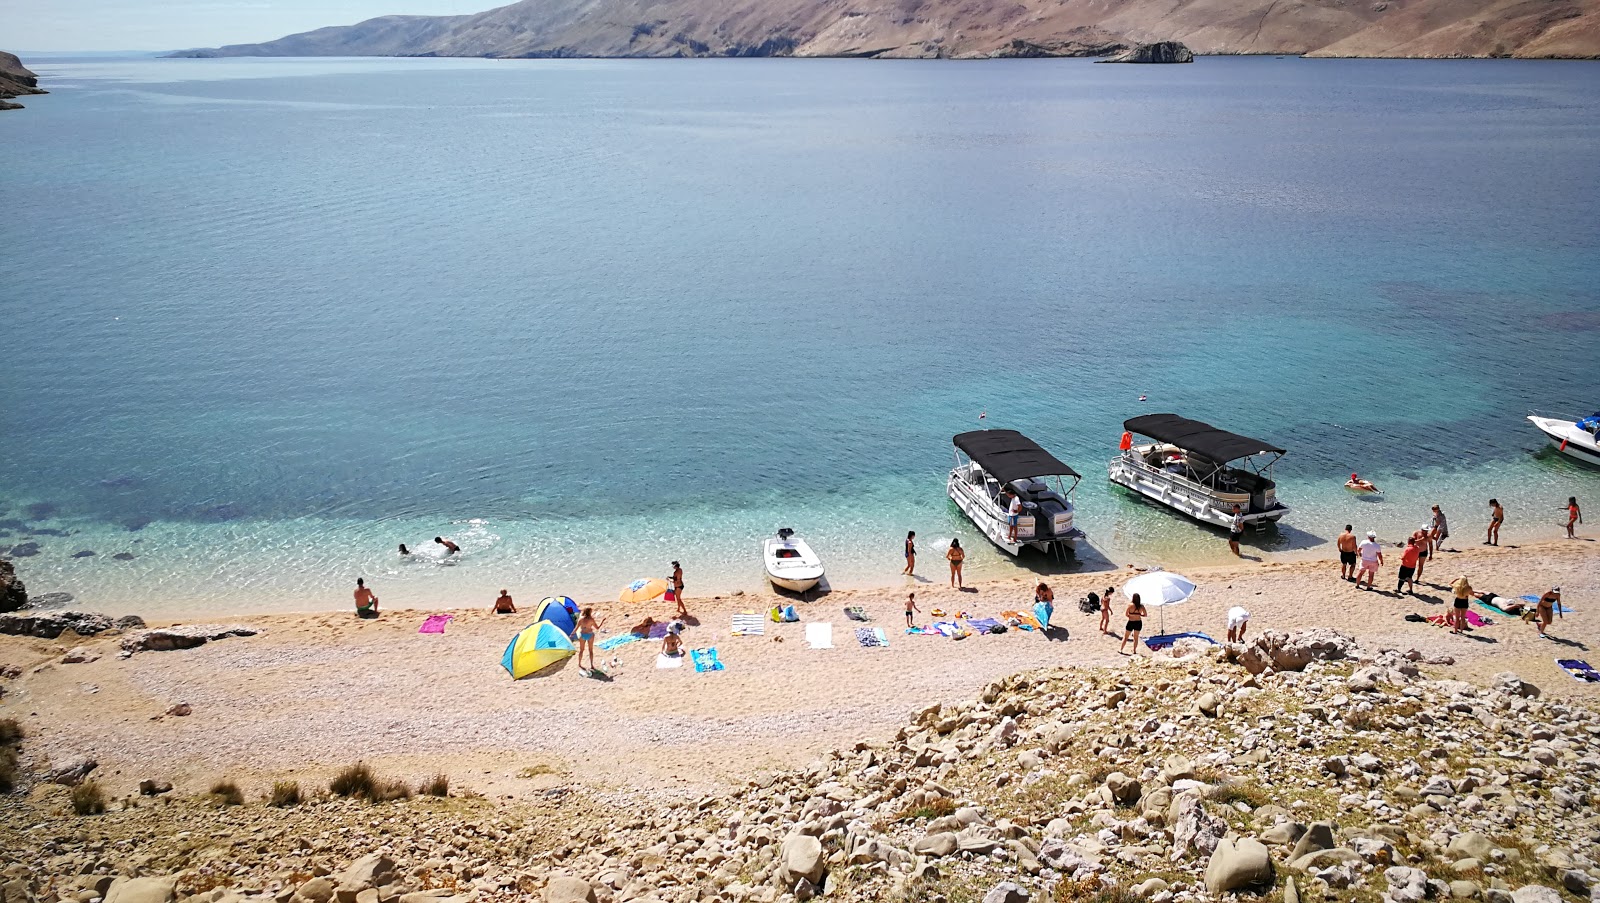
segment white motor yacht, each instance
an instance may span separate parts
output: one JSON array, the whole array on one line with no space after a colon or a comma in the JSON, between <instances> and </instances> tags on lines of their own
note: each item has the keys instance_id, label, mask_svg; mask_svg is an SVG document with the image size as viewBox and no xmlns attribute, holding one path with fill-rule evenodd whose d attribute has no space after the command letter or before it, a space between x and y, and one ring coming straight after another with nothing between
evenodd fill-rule
<instances>
[{"instance_id":1,"label":"white motor yacht","mask_svg":"<svg viewBox=\"0 0 1600 903\"><path fill-rule=\"evenodd\" d=\"M1083 535L1075 526L1072 493L1082 476L1031 440L1015 430L979 430L954 436L956 463L948 476L947 493L967 518L999 548L1015 557L1028 545L1048 554L1068 554ZM1022 503L1014 540L1010 538L1009 511L1012 494Z\"/></svg>"},{"instance_id":2,"label":"white motor yacht","mask_svg":"<svg viewBox=\"0 0 1600 903\"><path fill-rule=\"evenodd\" d=\"M1526 418L1545 435L1550 444L1563 454L1592 465L1600 465L1600 411L1588 417L1577 420L1531 415Z\"/></svg>"},{"instance_id":3,"label":"white motor yacht","mask_svg":"<svg viewBox=\"0 0 1600 903\"><path fill-rule=\"evenodd\" d=\"M1199 521L1224 528L1232 527L1234 506L1238 505L1247 525L1275 523L1291 510L1277 500L1271 472L1273 465L1286 451L1259 439L1243 436L1174 414L1152 414L1129 419L1123 424L1129 435L1145 436L1155 441L1144 444L1132 443L1107 465L1111 481Z\"/></svg>"},{"instance_id":4,"label":"white motor yacht","mask_svg":"<svg viewBox=\"0 0 1600 903\"><path fill-rule=\"evenodd\" d=\"M824 569L819 557L803 539L798 537L791 528L783 528L778 531L777 536L768 538L763 542L763 559L768 578L775 586L796 592L805 592L817 586L824 576Z\"/></svg>"}]
</instances>

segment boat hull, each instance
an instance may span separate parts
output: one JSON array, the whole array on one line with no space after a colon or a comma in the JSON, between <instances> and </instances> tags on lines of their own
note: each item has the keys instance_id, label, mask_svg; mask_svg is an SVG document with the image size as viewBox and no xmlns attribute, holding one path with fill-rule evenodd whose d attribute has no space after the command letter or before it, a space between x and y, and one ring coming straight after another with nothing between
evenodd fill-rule
<instances>
[{"instance_id":1,"label":"boat hull","mask_svg":"<svg viewBox=\"0 0 1600 903\"><path fill-rule=\"evenodd\" d=\"M1600 445L1594 436L1579 428L1575 422L1552 418L1530 416L1526 418L1545 436L1550 445L1569 458L1594 466L1600 466Z\"/></svg>"},{"instance_id":2,"label":"boat hull","mask_svg":"<svg viewBox=\"0 0 1600 903\"><path fill-rule=\"evenodd\" d=\"M794 592L803 593L815 588L826 574L819 558L800 537L792 537L786 542L779 539L768 539L763 544L763 555L764 569L768 579L774 586ZM797 557L779 558L777 552L781 549L787 549L799 553Z\"/></svg>"},{"instance_id":3,"label":"boat hull","mask_svg":"<svg viewBox=\"0 0 1600 903\"><path fill-rule=\"evenodd\" d=\"M1225 529L1231 528L1233 520L1231 511L1232 499L1226 496L1222 498L1181 481L1135 465L1129 457L1117 457L1108 464L1108 476L1112 482L1155 502L1199 522ZM1246 524L1275 524L1290 512L1289 507L1281 505L1271 510L1246 514L1244 518Z\"/></svg>"},{"instance_id":4,"label":"boat hull","mask_svg":"<svg viewBox=\"0 0 1600 903\"><path fill-rule=\"evenodd\" d=\"M774 586L794 592L801 593L806 592L814 588L820 583L822 575L799 579L778 575L769 570L768 579Z\"/></svg>"}]
</instances>

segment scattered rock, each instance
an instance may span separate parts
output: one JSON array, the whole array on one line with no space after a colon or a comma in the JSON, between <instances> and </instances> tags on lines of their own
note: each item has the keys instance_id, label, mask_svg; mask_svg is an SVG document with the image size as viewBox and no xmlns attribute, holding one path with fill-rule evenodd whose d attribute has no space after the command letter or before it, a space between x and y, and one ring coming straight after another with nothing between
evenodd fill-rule
<instances>
[{"instance_id":1,"label":"scattered rock","mask_svg":"<svg viewBox=\"0 0 1600 903\"><path fill-rule=\"evenodd\" d=\"M58 608L71 604L75 598L71 593L61 592L51 592L28 598L28 606L35 609L50 608Z\"/></svg>"},{"instance_id":2,"label":"scattered rock","mask_svg":"<svg viewBox=\"0 0 1600 903\"><path fill-rule=\"evenodd\" d=\"M70 611L33 614L0 614L0 634L30 636L45 639L57 639L64 631L71 630L82 636L91 636L114 629L114 621L104 614Z\"/></svg>"},{"instance_id":3,"label":"scattered rock","mask_svg":"<svg viewBox=\"0 0 1600 903\"><path fill-rule=\"evenodd\" d=\"M10 561L0 558L0 612L14 611L25 607L28 603L28 597L25 585L16 575L14 565Z\"/></svg>"},{"instance_id":4,"label":"scattered rock","mask_svg":"<svg viewBox=\"0 0 1600 903\"><path fill-rule=\"evenodd\" d=\"M97 553L91 550L81 550L72 554L71 558L76 559L95 557Z\"/></svg>"},{"instance_id":5,"label":"scattered rock","mask_svg":"<svg viewBox=\"0 0 1600 903\"><path fill-rule=\"evenodd\" d=\"M159 781L151 779L140 780L138 787L140 794L144 796L155 796L172 791L172 784L165 781Z\"/></svg>"},{"instance_id":6,"label":"scattered rock","mask_svg":"<svg viewBox=\"0 0 1600 903\"><path fill-rule=\"evenodd\" d=\"M173 903L177 898L176 889L177 877L142 877L111 884L104 903Z\"/></svg>"},{"instance_id":7,"label":"scattered rock","mask_svg":"<svg viewBox=\"0 0 1600 903\"><path fill-rule=\"evenodd\" d=\"M94 759L80 756L70 759L65 763L50 770L45 773L45 782L69 786L76 786L82 783L92 771L98 767L98 763Z\"/></svg>"},{"instance_id":8,"label":"scattered rock","mask_svg":"<svg viewBox=\"0 0 1600 903\"><path fill-rule=\"evenodd\" d=\"M118 561L132 561L136 556L130 552L121 552L113 555L112 558Z\"/></svg>"},{"instance_id":9,"label":"scattered rock","mask_svg":"<svg viewBox=\"0 0 1600 903\"><path fill-rule=\"evenodd\" d=\"M1220 704L1220 701L1216 693L1212 692L1206 692L1199 697L1196 702L1196 709L1202 714L1208 717L1217 717Z\"/></svg>"},{"instance_id":10,"label":"scattered rock","mask_svg":"<svg viewBox=\"0 0 1600 903\"><path fill-rule=\"evenodd\" d=\"M578 878L569 876L558 876L551 879L544 891L544 903L596 903L596 895L589 883Z\"/></svg>"},{"instance_id":11,"label":"scattered rock","mask_svg":"<svg viewBox=\"0 0 1600 903\"><path fill-rule=\"evenodd\" d=\"M997 884L988 891L982 899L984 903L1028 903L1030 897L1028 891L1015 883L1007 881Z\"/></svg>"},{"instance_id":12,"label":"scattered rock","mask_svg":"<svg viewBox=\"0 0 1600 903\"><path fill-rule=\"evenodd\" d=\"M1241 838L1236 841L1225 838L1218 843L1205 872L1205 887L1213 896L1248 888L1262 888L1271 884L1273 877L1273 868L1268 848L1253 838Z\"/></svg>"},{"instance_id":13,"label":"scattered rock","mask_svg":"<svg viewBox=\"0 0 1600 903\"><path fill-rule=\"evenodd\" d=\"M123 638L121 645L123 650L130 653L153 651L168 651L194 648L209 642L226 638L252 636L257 633L256 629L242 625L226 625L202 624L140 631Z\"/></svg>"},{"instance_id":14,"label":"scattered rock","mask_svg":"<svg viewBox=\"0 0 1600 903\"><path fill-rule=\"evenodd\" d=\"M820 885L826 866L826 860L821 841L817 837L804 834L791 834L784 841L781 852L780 882L787 888L792 888L798 879L804 878L814 885Z\"/></svg>"},{"instance_id":15,"label":"scattered rock","mask_svg":"<svg viewBox=\"0 0 1600 903\"><path fill-rule=\"evenodd\" d=\"M64 664L90 663L100 659L100 654L86 647L79 646L68 651L60 661Z\"/></svg>"},{"instance_id":16,"label":"scattered rock","mask_svg":"<svg viewBox=\"0 0 1600 903\"><path fill-rule=\"evenodd\" d=\"M913 852L940 858L952 855L958 847L958 838L954 832L940 832L923 836L914 843Z\"/></svg>"},{"instance_id":17,"label":"scattered rock","mask_svg":"<svg viewBox=\"0 0 1600 903\"><path fill-rule=\"evenodd\" d=\"M1537 885L1529 885L1517 889L1512 892L1513 903L1561 903L1562 898L1560 892L1553 888Z\"/></svg>"},{"instance_id":18,"label":"scattered rock","mask_svg":"<svg viewBox=\"0 0 1600 903\"><path fill-rule=\"evenodd\" d=\"M1384 899L1393 903L1420 903L1427 897L1429 889L1427 875L1421 869L1405 866L1397 866L1385 869L1384 876L1388 886Z\"/></svg>"},{"instance_id":19,"label":"scattered rock","mask_svg":"<svg viewBox=\"0 0 1600 903\"><path fill-rule=\"evenodd\" d=\"M179 703L169 708L164 714L177 717L184 717L192 714L192 706L187 703Z\"/></svg>"}]
</instances>

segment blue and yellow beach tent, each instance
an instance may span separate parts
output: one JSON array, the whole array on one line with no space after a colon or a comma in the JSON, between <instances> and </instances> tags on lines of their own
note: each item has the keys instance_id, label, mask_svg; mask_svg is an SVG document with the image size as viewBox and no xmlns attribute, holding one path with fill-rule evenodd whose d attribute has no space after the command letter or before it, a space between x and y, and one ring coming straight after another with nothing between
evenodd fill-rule
<instances>
[{"instance_id":1,"label":"blue and yellow beach tent","mask_svg":"<svg viewBox=\"0 0 1600 903\"><path fill-rule=\"evenodd\" d=\"M534 613L536 620L552 622L570 637L575 631L578 605L570 597L560 596L558 597L548 597L542 600Z\"/></svg>"},{"instance_id":2,"label":"blue and yellow beach tent","mask_svg":"<svg viewBox=\"0 0 1600 903\"><path fill-rule=\"evenodd\" d=\"M574 655L575 649L567 634L556 625L548 621L539 621L518 633L507 646L502 659L502 665L514 679L521 679Z\"/></svg>"}]
</instances>

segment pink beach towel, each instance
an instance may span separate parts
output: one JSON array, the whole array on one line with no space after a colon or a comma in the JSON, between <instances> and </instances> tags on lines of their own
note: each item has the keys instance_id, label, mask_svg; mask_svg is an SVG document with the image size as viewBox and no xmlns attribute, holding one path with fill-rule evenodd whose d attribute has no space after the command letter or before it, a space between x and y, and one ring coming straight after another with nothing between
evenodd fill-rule
<instances>
[{"instance_id":1,"label":"pink beach towel","mask_svg":"<svg viewBox=\"0 0 1600 903\"><path fill-rule=\"evenodd\" d=\"M419 633L426 633L443 634L447 623L453 619L453 615L447 614L436 614L428 617L419 629Z\"/></svg>"}]
</instances>

